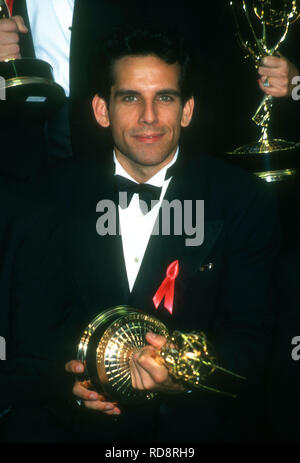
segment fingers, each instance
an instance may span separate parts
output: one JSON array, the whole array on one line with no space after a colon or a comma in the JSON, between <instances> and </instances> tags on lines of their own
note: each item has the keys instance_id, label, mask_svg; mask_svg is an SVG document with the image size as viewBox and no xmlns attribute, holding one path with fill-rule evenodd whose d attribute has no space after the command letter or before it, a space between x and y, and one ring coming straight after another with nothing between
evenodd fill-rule
<instances>
[{"instance_id":1,"label":"fingers","mask_svg":"<svg viewBox=\"0 0 300 463\"><path fill-rule=\"evenodd\" d=\"M182 392L186 389L171 377L168 370L160 356L158 350L160 350L167 341L165 337L151 333L146 333L146 340L151 344L141 349L133 355L130 364L132 385L135 389L142 390L148 390L159 391L167 393L178 393Z\"/></svg>"},{"instance_id":2,"label":"fingers","mask_svg":"<svg viewBox=\"0 0 300 463\"><path fill-rule=\"evenodd\" d=\"M79 361L75 360L73 360L66 363L65 367L65 371L69 373L78 374L83 373L85 368L83 363Z\"/></svg>"},{"instance_id":3,"label":"fingers","mask_svg":"<svg viewBox=\"0 0 300 463\"><path fill-rule=\"evenodd\" d=\"M84 406L89 409L101 412L107 415L119 415L121 412L117 406L115 402L107 401L103 395L96 392L88 389L90 383L84 382L80 382L76 381L74 385L72 391L75 396L83 401Z\"/></svg>"},{"instance_id":4,"label":"fingers","mask_svg":"<svg viewBox=\"0 0 300 463\"><path fill-rule=\"evenodd\" d=\"M262 76L264 76L278 78L288 78L288 68L285 68L285 66L277 67L269 67L261 66L260 68L259 66L258 73Z\"/></svg>"},{"instance_id":5,"label":"fingers","mask_svg":"<svg viewBox=\"0 0 300 463\"><path fill-rule=\"evenodd\" d=\"M148 346L133 355L130 363L131 371L132 386L136 389L141 390L154 390L163 388L164 384L168 382L168 370L164 365L157 362L158 355L156 350L152 346Z\"/></svg>"},{"instance_id":6,"label":"fingers","mask_svg":"<svg viewBox=\"0 0 300 463\"><path fill-rule=\"evenodd\" d=\"M94 400L98 400L98 393L94 391L89 390L90 384L91 383L85 382L81 382L77 381L74 383L73 390L72 389L73 393L77 397L83 400L89 400L93 401Z\"/></svg>"},{"instance_id":7,"label":"fingers","mask_svg":"<svg viewBox=\"0 0 300 463\"><path fill-rule=\"evenodd\" d=\"M72 391L73 395L78 399L82 400L85 407L89 409L95 410L106 414L107 415L118 415L122 412L118 407L115 402L107 401L104 396L91 389L91 384L87 381L75 381ZM83 373L85 368L83 363L77 360L73 360L66 363L65 367L65 371L69 373L76 374Z\"/></svg>"},{"instance_id":8,"label":"fingers","mask_svg":"<svg viewBox=\"0 0 300 463\"><path fill-rule=\"evenodd\" d=\"M148 352L151 350L146 348L140 353L136 353L133 357L131 361L131 369L132 385L135 389L142 390L154 390L158 388L166 379L168 375L164 367L162 371L157 371L162 367L155 361L155 357L152 352Z\"/></svg>"},{"instance_id":9,"label":"fingers","mask_svg":"<svg viewBox=\"0 0 300 463\"><path fill-rule=\"evenodd\" d=\"M165 337L161 336L151 332L150 332L146 334L146 338L147 342L155 348L159 350L162 348L167 341Z\"/></svg>"},{"instance_id":10,"label":"fingers","mask_svg":"<svg viewBox=\"0 0 300 463\"><path fill-rule=\"evenodd\" d=\"M288 83L282 82L263 76L258 82L260 88L265 94L270 95L276 97L283 97L288 96L289 93L288 88ZM265 87L263 84L267 79L269 83L269 87Z\"/></svg>"},{"instance_id":11,"label":"fingers","mask_svg":"<svg viewBox=\"0 0 300 463\"><path fill-rule=\"evenodd\" d=\"M161 349L167 341L165 337L150 332L146 334L146 341L150 344L142 349L133 356L133 375L132 382L134 387L141 390L145 389L150 390L158 388L168 380L168 371L164 364L161 360L157 351Z\"/></svg>"},{"instance_id":12,"label":"fingers","mask_svg":"<svg viewBox=\"0 0 300 463\"><path fill-rule=\"evenodd\" d=\"M11 31L13 32L6 32L4 33L0 32L1 45L7 45L5 46L11 45L15 45L19 43L19 36L17 32L15 31Z\"/></svg>"},{"instance_id":13,"label":"fingers","mask_svg":"<svg viewBox=\"0 0 300 463\"><path fill-rule=\"evenodd\" d=\"M258 68L258 72L260 76L258 83L260 88L265 94L270 95L276 97L285 97L291 95L293 87L291 83L293 78L298 75L298 71L296 67L291 63L287 59L280 55L281 56L267 56L263 58L263 64ZM268 80L268 86L262 85Z\"/></svg>"},{"instance_id":14,"label":"fingers","mask_svg":"<svg viewBox=\"0 0 300 463\"><path fill-rule=\"evenodd\" d=\"M20 58L19 37L18 33L27 33L28 31L21 16L16 16L9 19L0 20L0 60L3 61L7 59Z\"/></svg>"},{"instance_id":15,"label":"fingers","mask_svg":"<svg viewBox=\"0 0 300 463\"><path fill-rule=\"evenodd\" d=\"M146 389L141 376L139 369L136 364L136 362L134 358L133 357L130 361L131 379L132 387L135 389L140 390L144 390Z\"/></svg>"},{"instance_id":16,"label":"fingers","mask_svg":"<svg viewBox=\"0 0 300 463\"><path fill-rule=\"evenodd\" d=\"M10 59L19 59L21 58L19 45L18 44L14 44L12 45L6 45L4 50L0 45L0 61L4 61Z\"/></svg>"},{"instance_id":17,"label":"fingers","mask_svg":"<svg viewBox=\"0 0 300 463\"><path fill-rule=\"evenodd\" d=\"M25 24L23 18L20 16L12 16L11 18L7 19L1 19L0 22L0 32L2 33L6 32L7 33L13 33L11 32L20 33L27 33L28 29Z\"/></svg>"},{"instance_id":18,"label":"fingers","mask_svg":"<svg viewBox=\"0 0 300 463\"><path fill-rule=\"evenodd\" d=\"M22 17L20 16L14 16L10 19L14 21L17 27L17 31L21 33L26 33L28 32L28 28L26 26Z\"/></svg>"},{"instance_id":19,"label":"fingers","mask_svg":"<svg viewBox=\"0 0 300 463\"><path fill-rule=\"evenodd\" d=\"M282 66L285 67L287 63L287 61L284 57L280 56L281 57L275 56L264 56L262 60L262 65L269 68L281 68Z\"/></svg>"}]
</instances>

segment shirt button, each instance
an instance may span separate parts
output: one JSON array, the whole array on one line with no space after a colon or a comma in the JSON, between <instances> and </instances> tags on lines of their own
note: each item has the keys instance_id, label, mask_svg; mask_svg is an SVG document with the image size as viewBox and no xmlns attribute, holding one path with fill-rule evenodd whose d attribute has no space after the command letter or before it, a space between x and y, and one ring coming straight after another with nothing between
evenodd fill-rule
<instances>
[{"instance_id":1,"label":"shirt button","mask_svg":"<svg viewBox=\"0 0 300 463\"><path fill-rule=\"evenodd\" d=\"M134 260L135 263L138 263L139 262L139 258L137 256Z\"/></svg>"}]
</instances>

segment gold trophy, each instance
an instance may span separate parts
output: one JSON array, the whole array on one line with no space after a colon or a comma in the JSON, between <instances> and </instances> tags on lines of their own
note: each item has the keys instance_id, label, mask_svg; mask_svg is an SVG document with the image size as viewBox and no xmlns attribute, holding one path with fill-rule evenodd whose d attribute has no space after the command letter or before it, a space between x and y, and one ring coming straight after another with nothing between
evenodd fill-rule
<instances>
[{"instance_id":1,"label":"gold trophy","mask_svg":"<svg viewBox=\"0 0 300 463\"><path fill-rule=\"evenodd\" d=\"M130 362L132 355L147 344L145 336L148 331L167 337L167 342L158 354L158 363L163 362L168 369L171 376L190 389L198 389L234 397L230 392L224 392L204 384L205 380L216 370L226 373L241 379L246 379L215 364L215 357L211 354L205 334L201 332L193 332L186 334L176 331L171 335L165 325L153 316L144 313L139 310L126 306L117 306L103 312L92 320L84 331L79 342L77 359L85 363L85 373L78 378L82 381L88 381L94 389L103 394L110 400L115 400L121 404L132 405L141 403L154 398L159 394L153 392L136 390L131 385Z\"/></svg>"},{"instance_id":2,"label":"gold trophy","mask_svg":"<svg viewBox=\"0 0 300 463\"><path fill-rule=\"evenodd\" d=\"M271 56L277 53L280 46L286 38L290 25L298 19L300 15L297 8L296 0L231 0L230 5L234 14L237 29L236 34L240 45L246 53L245 58L251 58L257 69L261 64L262 58L267 55ZM252 144L244 145L227 154L242 155L262 154L270 155L271 153L294 150L300 147L300 143L277 139L270 138L269 129L273 99L271 95L265 95L252 119L257 126L261 128L261 135L258 142ZM268 181L276 181L294 174L296 170L290 169L261 172L256 174ZM270 158L265 163L270 165ZM268 87L268 81L264 84Z\"/></svg>"},{"instance_id":3,"label":"gold trophy","mask_svg":"<svg viewBox=\"0 0 300 463\"><path fill-rule=\"evenodd\" d=\"M22 58L20 59L8 59L0 63L0 95L5 95L5 100L9 102L18 103L20 102L34 105L36 109L54 109L66 100L65 93L63 88L53 80L52 66L43 60L31 58ZM7 19L11 16L5 0L0 0L0 19Z\"/></svg>"}]
</instances>

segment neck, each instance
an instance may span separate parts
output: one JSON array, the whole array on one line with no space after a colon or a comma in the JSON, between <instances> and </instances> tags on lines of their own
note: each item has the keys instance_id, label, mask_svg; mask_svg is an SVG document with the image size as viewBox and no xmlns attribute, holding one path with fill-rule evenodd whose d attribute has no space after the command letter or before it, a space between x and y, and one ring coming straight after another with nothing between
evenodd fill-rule
<instances>
[{"instance_id":1,"label":"neck","mask_svg":"<svg viewBox=\"0 0 300 463\"><path fill-rule=\"evenodd\" d=\"M170 153L165 160L160 163L156 165L145 165L137 163L123 154L117 149L115 148L116 157L119 162L124 169L133 179L139 183L145 183L157 173L164 167L170 163L174 157L177 150L177 148Z\"/></svg>"}]
</instances>

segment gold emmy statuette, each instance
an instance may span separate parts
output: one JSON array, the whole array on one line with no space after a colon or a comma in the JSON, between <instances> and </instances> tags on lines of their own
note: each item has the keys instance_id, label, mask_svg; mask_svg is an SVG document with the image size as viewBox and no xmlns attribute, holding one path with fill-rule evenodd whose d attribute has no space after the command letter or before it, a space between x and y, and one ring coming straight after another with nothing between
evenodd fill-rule
<instances>
[{"instance_id":1,"label":"gold emmy statuette","mask_svg":"<svg viewBox=\"0 0 300 463\"><path fill-rule=\"evenodd\" d=\"M119 403L130 405L142 403L157 396L157 393L135 390L131 385L130 362L132 355L147 344L145 337L146 333L150 331L163 336L167 338L167 342L158 354L158 361L163 362L169 370L170 375L190 389L200 389L234 397L236 395L206 386L204 382L216 369L241 379L246 379L217 365L214 358L210 352L205 334L201 332L193 332L186 334L176 331L171 335L165 325L157 319L136 309L126 306L117 306L101 313L89 324L82 335L79 343L77 359L85 363L85 373L79 377L80 381L89 381L92 388L102 393L111 400L115 400Z\"/></svg>"},{"instance_id":2,"label":"gold emmy statuette","mask_svg":"<svg viewBox=\"0 0 300 463\"><path fill-rule=\"evenodd\" d=\"M234 14L237 30L236 34L240 45L246 53L245 58L251 57L257 69L260 65L263 57L267 55L271 56L277 53L280 46L286 38L291 23L295 22L300 17L295 0L231 0L230 5ZM273 97L269 95L265 95L252 119L257 126L261 128L261 135L258 142L240 147L228 154L239 154L243 155L252 154L261 154L293 150L300 147L300 143L290 142L285 140L270 138L269 129ZM268 172L261 173L266 181L275 181L279 180L281 176L291 176L294 172L290 169L286 169L282 171L271 172L268 178Z\"/></svg>"},{"instance_id":3,"label":"gold emmy statuette","mask_svg":"<svg viewBox=\"0 0 300 463\"><path fill-rule=\"evenodd\" d=\"M0 63L0 95L5 95L5 100L9 102L23 102L34 105L36 109L54 109L62 103L66 99L64 90L60 85L54 82L51 64L39 59L23 58L21 59L8 59ZM5 1L0 0L0 19L6 19L10 17L10 13Z\"/></svg>"}]
</instances>

